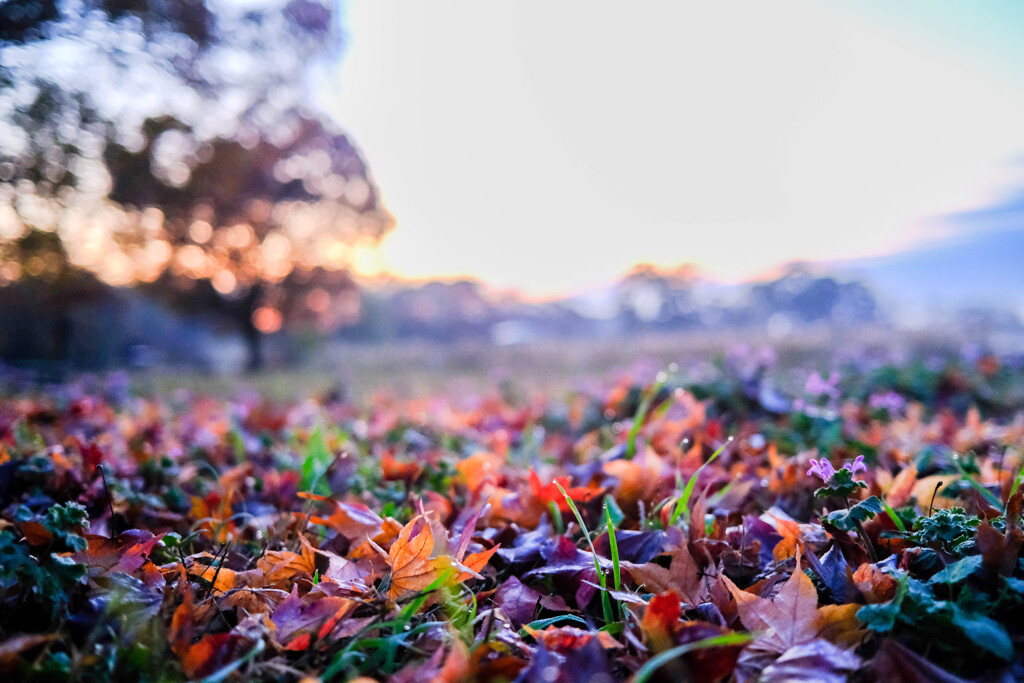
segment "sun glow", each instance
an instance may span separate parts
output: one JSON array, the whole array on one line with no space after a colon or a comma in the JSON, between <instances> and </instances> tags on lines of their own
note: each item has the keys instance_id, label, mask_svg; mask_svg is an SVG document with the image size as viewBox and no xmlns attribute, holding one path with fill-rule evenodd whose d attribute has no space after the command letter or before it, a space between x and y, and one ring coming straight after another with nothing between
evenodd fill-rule
<instances>
[{"instance_id":1,"label":"sun glow","mask_svg":"<svg viewBox=\"0 0 1024 683\"><path fill-rule=\"evenodd\" d=\"M958 29L932 40L848 5L791 2L744 4L741 14L723 5L656 2L625 6L597 3L517 4L356 2L348 4L349 50L338 71L323 78L320 97L359 142L398 224L381 249L381 268L410 278L472 274L494 284L541 292L562 292L609 280L641 261L668 267L689 262L720 278L747 278L793 260L838 259L887 253L928 240L949 229L934 217L986 204L1005 186L1013 156L1024 148L1024 83L990 67L992 56L1016 55L1024 66L1024 48Z\"/></svg>"}]
</instances>

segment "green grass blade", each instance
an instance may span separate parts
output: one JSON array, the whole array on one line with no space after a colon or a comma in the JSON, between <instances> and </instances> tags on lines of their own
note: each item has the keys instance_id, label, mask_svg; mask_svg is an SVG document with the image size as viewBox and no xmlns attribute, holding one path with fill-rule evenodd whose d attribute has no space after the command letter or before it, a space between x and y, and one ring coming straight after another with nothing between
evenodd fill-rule
<instances>
[{"instance_id":1,"label":"green grass blade","mask_svg":"<svg viewBox=\"0 0 1024 683\"><path fill-rule=\"evenodd\" d=\"M551 501L548 506L551 513L556 532L559 536L564 533L564 523L561 512L557 504L553 501Z\"/></svg>"},{"instance_id":2,"label":"green grass blade","mask_svg":"<svg viewBox=\"0 0 1024 683\"><path fill-rule=\"evenodd\" d=\"M883 501L882 502L883 507L889 517L900 532L906 532L906 527L903 521L892 507Z\"/></svg>"},{"instance_id":3,"label":"green grass blade","mask_svg":"<svg viewBox=\"0 0 1024 683\"><path fill-rule=\"evenodd\" d=\"M605 507L607 528L609 536L609 542L611 558L613 563L613 573L614 587L617 591L621 590L621 578L619 554L617 544L615 528L610 511L606 505Z\"/></svg>"},{"instance_id":4,"label":"green grass blade","mask_svg":"<svg viewBox=\"0 0 1024 683\"><path fill-rule=\"evenodd\" d=\"M634 417L627 439L625 455L625 459L632 459L636 452L636 442L638 434L643 425L647 414L654 399L667 382L667 376L659 378L656 382L645 394Z\"/></svg>"},{"instance_id":5,"label":"green grass blade","mask_svg":"<svg viewBox=\"0 0 1024 683\"><path fill-rule=\"evenodd\" d=\"M710 456L694 473L689 479L680 498L677 503L670 519L670 525L675 524L679 517L685 513L688 509L688 505L698 478L701 471L717 458L734 439L731 435L725 443Z\"/></svg>"},{"instance_id":6,"label":"green grass blade","mask_svg":"<svg viewBox=\"0 0 1024 683\"><path fill-rule=\"evenodd\" d=\"M744 644L753 640L754 635L747 633L735 633L707 638L682 645L665 651L647 661L636 673L632 679L633 683L645 683L656 670L668 662L691 651L709 648Z\"/></svg>"},{"instance_id":7,"label":"green grass blade","mask_svg":"<svg viewBox=\"0 0 1024 683\"><path fill-rule=\"evenodd\" d=\"M1024 481L1024 468L1022 468L1015 480L1010 490L1009 497L1012 498L1013 496Z\"/></svg>"},{"instance_id":8,"label":"green grass blade","mask_svg":"<svg viewBox=\"0 0 1024 683\"><path fill-rule=\"evenodd\" d=\"M959 457L954 455L954 461L960 473L962 479L968 483L973 488L984 498L997 509L1001 509L1005 507L1003 501L996 496L990 491L973 479L965 469L959 459Z\"/></svg>"},{"instance_id":9,"label":"green grass blade","mask_svg":"<svg viewBox=\"0 0 1024 683\"><path fill-rule=\"evenodd\" d=\"M599 557L594 546L587 528L583 521L582 517L574 503L559 482L555 481L555 484L560 491L574 515L583 532L591 551L594 561L595 568L600 585L602 589L601 593L602 599L602 608L606 622L613 621L613 613L610 597L607 592L607 585L606 580L600 566Z\"/></svg>"},{"instance_id":10,"label":"green grass blade","mask_svg":"<svg viewBox=\"0 0 1024 683\"><path fill-rule=\"evenodd\" d=\"M582 626L589 629L590 625L586 621L579 617L571 614L562 614L555 616L534 621L525 625L534 630L541 630L560 622L568 621ZM529 635L525 627L519 632L523 636Z\"/></svg>"},{"instance_id":11,"label":"green grass blade","mask_svg":"<svg viewBox=\"0 0 1024 683\"><path fill-rule=\"evenodd\" d=\"M620 560L617 543L615 527L609 506L605 504L606 521L609 538L609 544L611 557L613 564L613 584L616 591L622 591L621 580ZM626 607L624 603L618 602L619 614L622 619L626 619Z\"/></svg>"}]
</instances>

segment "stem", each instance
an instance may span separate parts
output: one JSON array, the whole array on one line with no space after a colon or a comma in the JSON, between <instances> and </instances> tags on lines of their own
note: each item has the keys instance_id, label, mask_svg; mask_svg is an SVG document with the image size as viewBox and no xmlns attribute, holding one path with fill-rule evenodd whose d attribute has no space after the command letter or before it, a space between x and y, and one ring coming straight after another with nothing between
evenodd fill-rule
<instances>
[{"instance_id":1,"label":"stem","mask_svg":"<svg viewBox=\"0 0 1024 683\"><path fill-rule=\"evenodd\" d=\"M855 524L859 538L867 551L872 563L877 563L878 559L872 544L860 520L854 519ZM844 502L847 510L850 510L850 502L848 497L844 497Z\"/></svg>"},{"instance_id":2,"label":"stem","mask_svg":"<svg viewBox=\"0 0 1024 683\"><path fill-rule=\"evenodd\" d=\"M877 564L878 559L872 544L863 527L861 522L858 520L854 520L857 530L862 542L866 548L873 564Z\"/></svg>"}]
</instances>

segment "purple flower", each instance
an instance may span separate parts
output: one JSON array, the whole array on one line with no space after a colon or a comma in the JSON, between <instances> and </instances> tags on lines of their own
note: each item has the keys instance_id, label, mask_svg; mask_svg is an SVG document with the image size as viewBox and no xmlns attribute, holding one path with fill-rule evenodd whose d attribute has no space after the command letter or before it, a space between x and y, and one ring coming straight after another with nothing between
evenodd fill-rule
<instances>
[{"instance_id":1,"label":"purple flower","mask_svg":"<svg viewBox=\"0 0 1024 683\"><path fill-rule=\"evenodd\" d=\"M838 373L833 372L826 381L819 373L814 372L807 379L805 385L805 392L812 396L828 396L834 398L838 398L840 392L836 385L840 378Z\"/></svg>"},{"instance_id":2,"label":"purple flower","mask_svg":"<svg viewBox=\"0 0 1024 683\"><path fill-rule=\"evenodd\" d=\"M835 475L836 471L832 464L826 458L822 458L817 460L811 459L811 466L806 474L809 476L813 474L822 479L824 483L829 484ZM852 476L862 471L866 471L867 467L864 463L864 455L859 455L854 461L843 466L843 468L849 470Z\"/></svg>"},{"instance_id":3,"label":"purple flower","mask_svg":"<svg viewBox=\"0 0 1024 683\"><path fill-rule=\"evenodd\" d=\"M874 409L883 409L892 414L896 414L906 403L905 399L900 395L894 392L890 391L883 394L873 394L869 399L869 405Z\"/></svg>"},{"instance_id":4,"label":"purple flower","mask_svg":"<svg viewBox=\"0 0 1024 683\"><path fill-rule=\"evenodd\" d=\"M819 460L811 459L811 466L807 473L808 476L813 474L819 477L826 483L830 482L835 474L835 470L831 463L826 458L822 458Z\"/></svg>"}]
</instances>

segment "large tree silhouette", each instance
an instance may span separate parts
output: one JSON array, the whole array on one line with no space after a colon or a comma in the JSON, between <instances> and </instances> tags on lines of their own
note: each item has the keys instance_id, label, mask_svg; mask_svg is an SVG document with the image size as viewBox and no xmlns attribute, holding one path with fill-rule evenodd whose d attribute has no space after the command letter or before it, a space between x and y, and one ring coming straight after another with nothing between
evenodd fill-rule
<instances>
[{"instance_id":1,"label":"large tree silhouette","mask_svg":"<svg viewBox=\"0 0 1024 683\"><path fill-rule=\"evenodd\" d=\"M10 0L0 6L0 225L0 280L27 276L18 245L35 232L55 235L62 246L51 252L115 285L144 284L147 290L179 306L216 311L236 322L249 346L251 367L262 364L261 335L311 311L329 322L336 307L350 306L351 280L344 271L354 247L374 244L392 225L363 159L347 137L323 114L309 107L308 70L338 53L341 35L331 9L316 0L259 3L161 0Z\"/></svg>"}]
</instances>

